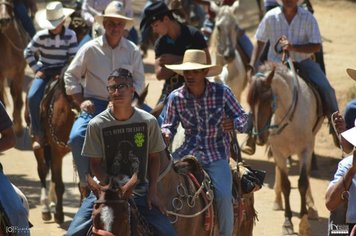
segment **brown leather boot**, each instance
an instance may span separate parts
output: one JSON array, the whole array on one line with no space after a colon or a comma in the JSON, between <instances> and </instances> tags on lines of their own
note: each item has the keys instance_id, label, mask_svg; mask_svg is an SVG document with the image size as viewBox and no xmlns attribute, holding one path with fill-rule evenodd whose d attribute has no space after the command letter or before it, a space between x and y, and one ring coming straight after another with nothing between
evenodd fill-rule
<instances>
[{"instance_id":1,"label":"brown leather boot","mask_svg":"<svg viewBox=\"0 0 356 236\"><path fill-rule=\"evenodd\" d=\"M241 147L241 151L246 154L249 155L253 155L255 153L256 143L256 139L254 135L249 134L246 139L242 144Z\"/></svg>"}]
</instances>

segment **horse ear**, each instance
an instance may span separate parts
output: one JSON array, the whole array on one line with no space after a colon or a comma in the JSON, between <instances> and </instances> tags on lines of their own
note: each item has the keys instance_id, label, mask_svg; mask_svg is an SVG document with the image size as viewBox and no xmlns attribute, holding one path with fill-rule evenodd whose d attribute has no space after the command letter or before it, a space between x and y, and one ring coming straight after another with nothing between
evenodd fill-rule
<instances>
[{"instance_id":1,"label":"horse ear","mask_svg":"<svg viewBox=\"0 0 356 236\"><path fill-rule=\"evenodd\" d=\"M268 75L266 79L266 81L269 85L270 84L272 83L272 79L273 79L276 67L274 66L272 70Z\"/></svg>"},{"instance_id":2,"label":"horse ear","mask_svg":"<svg viewBox=\"0 0 356 236\"><path fill-rule=\"evenodd\" d=\"M218 14L218 13L220 9L220 8L214 1L210 1L210 10L215 13Z\"/></svg>"},{"instance_id":3,"label":"horse ear","mask_svg":"<svg viewBox=\"0 0 356 236\"><path fill-rule=\"evenodd\" d=\"M239 7L239 0L235 0L235 1L231 7L233 13L236 14L236 12Z\"/></svg>"},{"instance_id":4,"label":"horse ear","mask_svg":"<svg viewBox=\"0 0 356 236\"><path fill-rule=\"evenodd\" d=\"M86 177L89 188L90 188L98 199L100 191L100 186L88 173Z\"/></svg>"}]
</instances>

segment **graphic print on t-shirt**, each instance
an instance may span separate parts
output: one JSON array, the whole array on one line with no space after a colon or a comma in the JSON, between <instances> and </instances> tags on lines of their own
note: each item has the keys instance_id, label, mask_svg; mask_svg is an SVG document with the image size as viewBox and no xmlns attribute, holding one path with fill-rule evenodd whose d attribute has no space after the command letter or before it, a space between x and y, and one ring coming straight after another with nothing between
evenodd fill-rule
<instances>
[{"instance_id":1,"label":"graphic print on t-shirt","mask_svg":"<svg viewBox=\"0 0 356 236\"><path fill-rule=\"evenodd\" d=\"M107 170L110 175L120 177L120 179L125 178L130 178L134 172L138 172L138 177L141 183L145 182L147 159L147 123L134 123L136 124L121 125L108 127L103 129L103 136L105 148L105 157Z\"/></svg>"}]
</instances>

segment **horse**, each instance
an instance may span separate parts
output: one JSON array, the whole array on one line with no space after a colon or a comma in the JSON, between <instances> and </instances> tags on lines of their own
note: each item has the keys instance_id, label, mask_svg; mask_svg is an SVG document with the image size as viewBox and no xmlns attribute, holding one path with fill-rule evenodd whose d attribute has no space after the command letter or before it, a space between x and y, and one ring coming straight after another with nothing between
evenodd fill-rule
<instances>
[{"instance_id":1,"label":"horse","mask_svg":"<svg viewBox=\"0 0 356 236\"><path fill-rule=\"evenodd\" d=\"M218 228L213 201L213 192L209 183L209 177L201 171L203 170L193 156L186 156L180 161L174 164L172 159L166 155L161 155L160 160L160 173L157 192L162 204L166 207L168 217L173 224L178 235L219 235ZM150 228L134 207L134 203L122 194L120 190L109 191L111 184L103 187L99 186L88 177L88 184L98 198L93 209L93 223L96 232L101 232L108 231L112 234L117 236L136 235L150 235ZM238 186L233 187L238 195L235 199L234 204L236 216L235 221L234 235L252 235L253 226L256 218L256 213L253 207L253 193L243 194ZM234 164L232 166L234 180L238 180L240 176L238 165ZM96 216L101 212L97 209L102 209L101 213L106 214L105 223L103 217ZM239 181L233 183L239 185ZM135 233L130 235L130 231ZM134 223L130 225L130 221Z\"/></svg>"},{"instance_id":2,"label":"horse","mask_svg":"<svg viewBox=\"0 0 356 236\"><path fill-rule=\"evenodd\" d=\"M63 201L64 185L62 177L62 158L71 150L67 144L70 131L76 115L74 103L72 101L71 97L66 95L64 85L63 75L66 68L64 68L62 73L63 74L52 79L47 87L43 98L40 105L41 121L44 127L44 141L45 145L41 148L33 151L37 162L37 170L41 184L42 219L45 221L51 220L51 208L55 208L54 218L57 223L63 223L64 218L63 209ZM55 196L50 203L48 196L48 190L46 184L46 178L50 170L51 172L51 182L54 188L49 190L49 194L53 194L52 191L55 190Z\"/></svg>"},{"instance_id":3,"label":"horse","mask_svg":"<svg viewBox=\"0 0 356 236\"><path fill-rule=\"evenodd\" d=\"M286 162L287 157L294 154L298 155L300 165L299 172L298 188L301 196L301 202L299 231L299 235L310 235L310 226L307 218L317 218L317 214L311 192L309 177L311 166L311 160L315 142L315 136L322 124L323 116L318 113L318 102L316 94L313 91L303 80L285 66L281 64L266 63L262 66L257 74L253 78L248 90L247 100L253 114L253 131L256 135L256 143L259 145L268 145L276 163L275 184L274 188L276 196L274 202L274 209L278 210L282 209L282 198L281 194L283 193L285 205L285 220L282 228L285 235L293 234L293 225L291 220L292 214L289 197L291 189L291 185L288 176L288 170Z\"/></svg>"},{"instance_id":4,"label":"horse","mask_svg":"<svg viewBox=\"0 0 356 236\"><path fill-rule=\"evenodd\" d=\"M5 78L9 79L10 83L10 91L13 102L13 119L15 134L20 136L23 130L21 112L23 106L22 89L26 63L23 54L23 50L27 43L25 31L22 28L15 20L13 8L14 8L14 4L12 0L0 0L0 51L3 59L0 63L0 100L5 105Z\"/></svg>"},{"instance_id":5,"label":"horse","mask_svg":"<svg viewBox=\"0 0 356 236\"><path fill-rule=\"evenodd\" d=\"M235 1L232 6L222 5L224 6L219 6L212 2L211 3L211 10L216 13L216 23L211 37L210 48L210 52L213 64L215 64L223 66L223 71L220 75L210 79L215 82L224 83L228 85L232 90L236 98L240 100L242 92L246 86L247 82L247 74L245 65L248 65L248 60L239 46L237 41L241 30L240 30L236 16L236 11L239 6L239 1Z\"/></svg>"}]
</instances>

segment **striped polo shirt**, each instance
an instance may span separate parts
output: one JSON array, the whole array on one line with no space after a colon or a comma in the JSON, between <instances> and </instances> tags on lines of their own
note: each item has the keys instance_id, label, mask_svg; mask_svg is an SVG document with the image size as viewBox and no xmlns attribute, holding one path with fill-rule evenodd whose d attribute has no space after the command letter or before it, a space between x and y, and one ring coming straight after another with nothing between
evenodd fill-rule
<instances>
[{"instance_id":1,"label":"striped polo shirt","mask_svg":"<svg viewBox=\"0 0 356 236\"><path fill-rule=\"evenodd\" d=\"M74 56L77 51L77 47L78 47L76 35L74 31L64 27L61 33L56 35L52 34L48 29L42 30L36 33L24 51L24 55L27 62L33 71L36 72L40 70L42 71L46 69L56 68L61 68L67 63L70 58ZM38 51L38 58L37 60L35 56Z\"/></svg>"}]
</instances>

